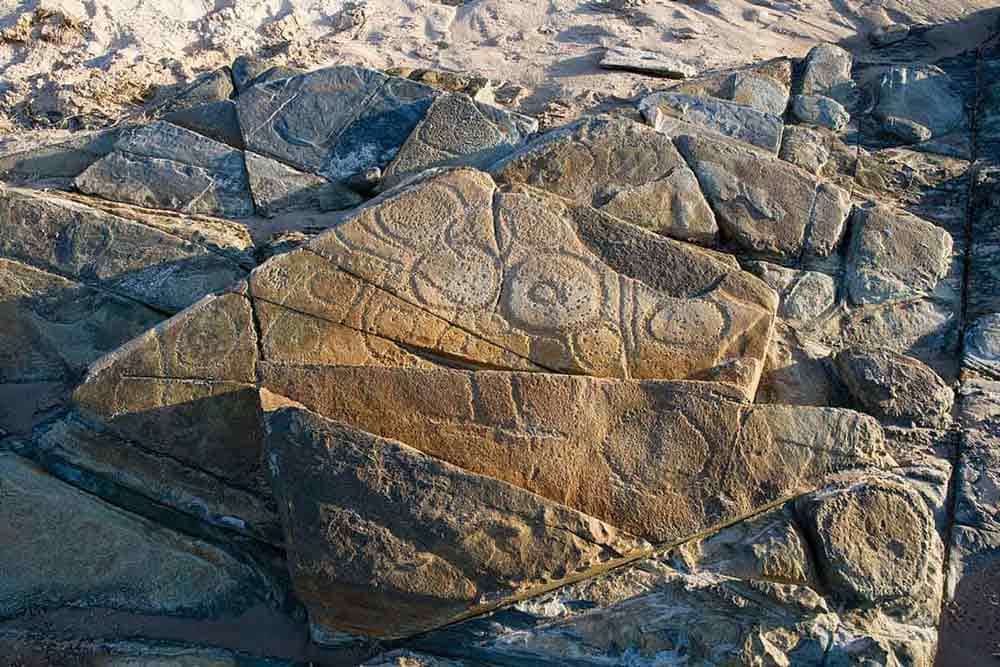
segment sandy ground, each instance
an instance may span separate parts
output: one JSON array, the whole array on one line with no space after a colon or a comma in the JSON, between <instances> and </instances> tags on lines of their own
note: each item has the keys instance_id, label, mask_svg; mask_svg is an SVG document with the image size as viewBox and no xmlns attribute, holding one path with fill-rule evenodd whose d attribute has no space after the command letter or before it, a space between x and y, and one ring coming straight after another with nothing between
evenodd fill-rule
<instances>
[{"instance_id":1,"label":"sandy ground","mask_svg":"<svg viewBox=\"0 0 1000 667\"><path fill-rule=\"evenodd\" d=\"M239 54L253 54L284 64L310 68L345 62L377 67L414 66L476 73L525 88L515 105L536 114L555 100L584 100L598 96L632 97L650 82L644 77L602 71L596 66L604 47L624 45L672 54L703 70L736 65L780 55L802 56L816 41L842 41L884 24L952 21L994 4L994 0L629 0L464 0L391 0L347 1L337 0L0 0L0 153L10 152L10 143L30 138L32 129L47 128L49 133L103 125L155 97L165 87L229 62Z\"/></svg>"}]
</instances>

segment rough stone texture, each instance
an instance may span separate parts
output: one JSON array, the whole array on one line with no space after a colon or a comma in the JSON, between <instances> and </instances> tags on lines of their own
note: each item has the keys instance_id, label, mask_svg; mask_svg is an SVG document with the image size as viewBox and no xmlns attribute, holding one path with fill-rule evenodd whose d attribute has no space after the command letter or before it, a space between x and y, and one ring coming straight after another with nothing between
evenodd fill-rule
<instances>
[{"instance_id":1,"label":"rough stone texture","mask_svg":"<svg viewBox=\"0 0 1000 667\"><path fill-rule=\"evenodd\" d=\"M244 145L235 103L227 99L176 110L164 115L162 120L198 133L242 151Z\"/></svg>"},{"instance_id":2,"label":"rough stone texture","mask_svg":"<svg viewBox=\"0 0 1000 667\"><path fill-rule=\"evenodd\" d=\"M149 207L238 218L254 214L242 153L231 147L176 125L160 121L149 125L124 132L115 144L115 150L92 165L75 179L74 183L81 192Z\"/></svg>"},{"instance_id":3,"label":"rough stone texture","mask_svg":"<svg viewBox=\"0 0 1000 667\"><path fill-rule=\"evenodd\" d=\"M319 209L324 211L349 208L360 204L363 200L362 196L342 185L313 174L301 172L270 158L247 151L244 155L249 184L256 211L260 216L271 217L283 212L305 209Z\"/></svg>"},{"instance_id":4,"label":"rough stone texture","mask_svg":"<svg viewBox=\"0 0 1000 667\"><path fill-rule=\"evenodd\" d=\"M0 157L0 179L8 182L25 183L42 180L76 177L94 163L112 151L121 132L127 128L118 127L77 136L65 142L7 155Z\"/></svg>"},{"instance_id":5,"label":"rough stone texture","mask_svg":"<svg viewBox=\"0 0 1000 667\"><path fill-rule=\"evenodd\" d=\"M592 206L626 221L678 239L709 245L716 241L718 230L714 215L700 190L695 177L668 137L627 120L601 117L580 122L545 134L494 167L493 171L501 183L526 183Z\"/></svg>"},{"instance_id":6,"label":"rough stone texture","mask_svg":"<svg viewBox=\"0 0 1000 667\"><path fill-rule=\"evenodd\" d=\"M765 367L756 398L757 402L791 405L826 406L843 406L845 402L842 397L843 391L829 362L831 348L806 336L786 324L779 323L767 355Z\"/></svg>"},{"instance_id":7,"label":"rough stone texture","mask_svg":"<svg viewBox=\"0 0 1000 667\"><path fill-rule=\"evenodd\" d=\"M594 573L649 549L647 544L596 520L499 481L470 473L427 456L401 443L372 436L296 408L281 408L268 414L267 460L285 526L290 570L298 594L309 609L314 640L322 642L325 635L344 631L388 638L409 636Z\"/></svg>"},{"instance_id":8,"label":"rough stone texture","mask_svg":"<svg viewBox=\"0 0 1000 667\"><path fill-rule=\"evenodd\" d=\"M894 117L914 122L930 131L933 136L941 136L961 126L965 121L964 103L949 75L939 68L931 66L895 66L883 75L878 92L878 102L874 113L882 119Z\"/></svg>"},{"instance_id":9,"label":"rough stone texture","mask_svg":"<svg viewBox=\"0 0 1000 667\"><path fill-rule=\"evenodd\" d=\"M385 168L395 156L413 130L424 117L438 93L428 86L357 67L339 66L294 76L262 82L245 89L237 99L237 107L247 149L276 159L300 170L321 175L335 181L343 180L373 167Z\"/></svg>"},{"instance_id":10,"label":"rough stone texture","mask_svg":"<svg viewBox=\"0 0 1000 667\"><path fill-rule=\"evenodd\" d=\"M696 69L682 60L662 53L658 53L627 47L616 47L606 49L604 55L599 64L602 68L612 70L620 70L673 79L683 79L696 75Z\"/></svg>"},{"instance_id":11,"label":"rough stone texture","mask_svg":"<svg viewBox=\"0 0 1000 667\"><path fill-rule=\"evenodd\" d=\"M865 304L897 301L929 294L949 269L952 247L952 237L944 230L915 216L881 206L855 208L846 279L851 299L856 304Z\"/></svg>"},{"instance_id":12,"label":"rough stone texture","mask_svg":"<svg viewBox=\"0 0 1000 667\"><path fill-rule=\"evenodd\" d=\"M855 402L868 412L885 421L900 423L905 426L940 427L948 424L954 398L953 392L934 371L918 360L886 350L866 351L849 349L839 352L835 359L835 364L841 378L849 390Z\"/></svg>"},{"instance_id":13,"label":"rough stone texture","mask_svg":"<svg viewBox=\"0 0 1000 667\"><path fill-rule=\"evenodd\" d=\"M928 128L913 120L890 115L885 115L881 122L881 129L885 132L894 137L907 144L912 144L919 143L930 140L933 135L932 131Z\"/></svg>"},{"instance_id":14,"label":"rough stone texture","mask_svg":"<svg viewBox=\"0 0 1000 667\"><path fill-rule=\"evenodd\" d=\"M512 150L538 129L538 123L534 119L475 101L466 95L458 93L445 93L434 100L426 114L407 139L383 175L382 187L390 187L408 176L427 169L461 164L486 168Z\"/></svg>"},{"instance_id":15,"label":"rough stone texture","mask_svg":"<svg viewBox=\"0 0 1000 667\"><path fill-rule=\"evenodd\" d=\"M800 93L806 95L823 95L834 99L849 107L856 87L851 76L853 57L849 52L833 44L820 44L810 50L805 60L800 85Z\"/></svg>"},{"instance_id":16,"label":"rough stone texture","mask_svg":"<svg viewBox=\"0 0 1000 667\"><path fill-rule=\"evenodd\" d=\"M783 82L774 77L752 71L733 74L729 99L739 104L745 105L777 117L782 117L786 110L789 99L789 90L787 82Z\"/></svg>"},{"instance_id":17,"label":"rough stone texture","mask_svg":"<svg viewBox=\"0 0 1000 667\"><path fill-rule=\"evenodd\" d=\"M801 126L789 125L785 129L779 154L780 158L793 164L813 174L818 174L830 158L830 151L826 145L823 135L815 129Z\"/></svg>"},{"instance_id":18,"label":"rough stone texture","mask_svg":"<svg viewBox=\"0 0 1000 667\"><path fill-rule=\"evenodd\" d=\"M639 107L646 121L657 130L673 137L698 131L711 133L733 138L776 154L780 146L783 124L780 117L750 107L721 100L671 92L653 94L642 99Z\"/></svg>"},{"instance_id":19,"label":"rough stone texture","mask_svg":"<svg viewBox=\"0 0 1000 667\"><path fill-rule=\"evenodd\" d=\"M466 169L440 174L362 210L348 223L340 225L310 242L310 249L352 274L475 335L551 371L622 377L722 379L751 390L760 372L759 358L767 344L773 309L770 299L753 286L725 281L697 297L678 298L622 265L620 272L612 258L602 261L588 249L587 237L615 225L590 208L574 206L560 198L521 185L499 192L485 174ZM618 303L625 298L634 314L624 318ZM394 245L394 238L408 243L405 247Z\"/></svg>"},{"instance_id":20,"label":"rough stone texture","mask_svg":"<svg viewBox=\"0 0 1000 667\"><path fill-rule=\"evenodd\" d=\"M801 122L825 127L834 131L839 131L845 128L850 121L850 115L840 103L828 97L820 95L797 95L792 98L791 112Z\"/></svg>"},{"instance_id":21,"label":"rough stone texture","mask_svg":"<svg viewBox=\"0 0 1000 667\"><path fill-rule=\"evenodd\" d=\"M759 255L798 258L807 248L812 255L827 255L836 247L850 209L849 195L836 186L828 183L818 184L809 174L781 160L750 151L734 143L692 135L682 135L677 140L677 147L688 161L714 211L721 230L739 249Z\"/></svg>"},{"instance_id":22,"label":"rough stone texture","mask_svg":"<svg viewBox=\"0 0 1000 667\"><path fill-rule=\"evenodd\" d=\"M0 255L100 288L164 311L174 312L189 306L206 293L225 288L246 274L236 263L206 248L151 226L112 215L74 201L41 192L0 188Z\"/></svg>"},{"instance_id":23,"label":"rough stone texture","mask_svg":"<svg viewBox=\"0 0 1000 667\"><path fill-rule=\"evenodd\" d=\"M973 287L968 296L969 318L973 319L992 313L1000 312L1000 264L995 260L1000 250L1000 161L997 166L984 166L976 170L973 179L972 237L973 241L969 261L970 281Z\"/></svg>"},{"instance_id":24,"label":"rough stone texture","mask_svg":"<svg viewBox=\"0 0 1000 667\"><path fill-rule=\"evenodd\" d=\"M817 550L820 573L836 597L849 602L900 606L903 618L915 617L925 622L934 622L938 609L934 603L941 595L943 549L936 531L932 513L922 498L910 487L891 480L863 477L848 480L806 498L798 504Z\"/></svg>"},{"instance_id":25,"label":"rough stone texture","mask_svg":"<svg viewBox=\"0 0 1000 667\"><path fill-rule=\"evenodd\" d=\"M596 517L655 543L670 542L749 513L785 495L817 484L828 474L851 467L876 464L883 455L881 431L873 419L849 411L742 406L709 384L612 381L562 375L350 367L293 367L265 364L261 368L262 383L272 391L288 397L325 416L386 438L398 439L419 450L476 473L500 479ZM762 463L771 460L784 462L778 469ZM726 496L724 506L713 500Z\"/></svg>"},{"instance_id":26,"label":"rough stone texture","mask_svg":"<svg viewBox=\"0 0 1000 667\"><path fill-rule=\"evenodd\" d=\"M747 268L767 283L779 296L779 316L788 323L802 327L807 327L832 308L836 299L836 281L829 275L814 271L800 271L765 262L753 262Z\"/></svg>"},{"instance_id":27,"label":"rough stone texture","mask_svg":"<svg viewBox=\"0 0 1000 667\"><path fill-rule=\"evenodd\" d=\"M10 453L0 453L0 488L2 492L0 531L4 576L0 582L0 616L7 617L33 610L63 605L105 608L142 613L192 616L216 612L245 598L258 582L252 572L221 549L174 532L116 508L52 478L31 463Z\"/></svg>"},{"instance_id":28,"label":"rough stone texture","mask_svg":"<svg viewBox=\"0 0 1000 667\"><path fill-rule=\"evenodd\" d=\"M982 316L966 330L963 362L965 366L991 379L1000 380L1000 313Z\"/></svg>"}]
</instances>

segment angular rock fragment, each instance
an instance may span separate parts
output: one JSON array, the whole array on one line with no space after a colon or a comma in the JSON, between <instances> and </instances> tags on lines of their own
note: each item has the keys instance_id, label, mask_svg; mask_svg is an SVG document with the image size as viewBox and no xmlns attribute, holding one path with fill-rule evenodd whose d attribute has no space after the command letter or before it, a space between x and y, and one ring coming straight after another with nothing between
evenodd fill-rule
<instances>
[{"instance_id":1,"label":"angular rock fragment","mask_svg":"<svg viewBox=\"0 0 1000 667\"><path fill-rule=\"evenodd\" d=\"M932 131L928 128L913 120L890 115L884 117L881 122L881 129L888 134L898 139L907 144L915 144L930 140L933 135Z\"/></svg>"},{"instance_id":2,"label":"angular rock fragment","mask_svg":"<svg viewBox=\"0 0 1000 667\"><path fill-rule=\"evenodd\" d=\"M706 131L739 140L776 154L780 146L783 123L780 117L750 107L721 100L693 96L680 93L664 92L646 96L640 103L639 108L647 122L657 130L673 137L679 135Z\"/></svg>"},{"instance_id":3,"label":"angular rock fragment","mask_svg":"<svg viewBox=\"0 0 1000 667\"><path fill-rule=\"evenodd\" d=\"M236 100L244 139L248 150L276 159L300 170L320 175L335 181L343 180L373 167L385 168L395 156L413 130L424 117L438 93L428 86L357 67L338 66L290 77L259 83L244 90Z\"/></svg>"},{"instance_id":4,"label":"angular rock fragment","mask_svg":"<svg viewBox=\"0 0 1000 667\"><path fill-rule=\"evenodd\" d=\"M948 232L913 215L878 205L855 209L848 263L845 278L851 299L856 304L892 302L929 294L949 269L952 251L952 239Z\"/></svg>"},{"instance_id":5,"label":"angular rock fragment","mask_svg":"<svg viewBox=\"0 0 1000 667\"><path fill-rule=\"evenodd\" d=\"M916 359L887 350L865 351L847 348L836 355L835 364L839 374L856 402L870 413L886 421L900 423L905 426L942 427L948 424L954 397L952 391L934 371Z\"/></svg>"},{"instance_id":6,"label":"angular rock fragment","mask_svg":"<svg viewBox=\"0 0 1000 667\"><path fill-rule=\"evenodd\" d=\"M715 384L618 381L562 375L480 371L475 373L437 369L357 367L295 367L266 363L261 366L261 385L325 416L382 437L400 440L416 449L476 473L500 479L593 516L653 542L674 541L747 514L790 493L820 484L827 474L853 467L877 464L884 455L881 430L873 419L846 410L742 406ZM724 506L712 499L726 497Z\"/></svg>"},{"instance_id":7,"label":"angular rock fragment","mask_svg":"<svg viewBox=\"0 0 1000 667\"><path fill-rule=\"evenodd\" d=\"M800 271L765 262L754 262L749 265L749 269L763 280L779 294L780 304L778 314L789 323L801 327L807 327L823 314L833 307L836 299L836 282L831 276L815 271Z\"/></svg>"},{"instance_id":8,"label":"angular rock fragment","mask_svg":"<svg viewBox=\"0 0 1000 667\"><path fill-rule=\"evenodd\" d=\"M800 85L800 93L806 95L823 95L837 100L849 108L856 92L856 87L851 77L853 58L849 52L833 44L820 44L810 50L805 60Z\"/></svg>"},{"instance_id":9,"label":"angular rock fragment","mask_svg":"<svg viewBox=\"0 0 1000 667\"><path fill-rule=\"evenodd\" d=\"M391 187L407 176L429 168L457 165L467 165L485 168L510 152L538 128L537 120L475 101L466 95L455 93L445 93L434 100L425 116L415 128L384 173L382 187Z\"/></svg>"},{"instance_id":10,"label":"angular rock fragment","mask_svg":"<svg viewBox=\"0 0 1000 667\"><path fill-rule=\"evenodd\" d=\"M111 609L145 614L195 617L234 607L233 602L247 597L263 583L250 570L221 549L170 530L116 508L45 474L33 464L10 453L0 453L0 485L3 501L0 505L0 561L5 575L0 580L0 616L6 617L57 606Z\"/></svg>"},{"instance_id":11,"label":"angular rock fragment","mask_svg":"<svg viewBox=\"0 0 1000 667\"><path fill-rule=\"evenodd\" d=\"M850 115L838 101L821 95L797 95L792 98L792 113L799 121L828 128L834 131L839 131L845 128L850 121Z\"/></svg>"},{"instance_id":12,"label":"angular rock fragment","mask_svg":"<svg viewBox=\"0 0 1000 667\"><path fill-rule=\"evenodd\" d=\"M115 151L93 164L73 181L77 188L84 193L149 207L238 218L253 215L253 208L242 153L231 147L181 127L162 121L124 132L115 145Z\"/></svg>"},{"instance_id":13,"label":"angular rock fragment","mask_svg":"<svg viewBox=\"0 0 1000 667\"><path fill-rule=\"evenodd\" d=\"M684 79L695 75L696 71L694 67L680 59L665 54L646 51L629 47L615 47L606 49L604 55L599 64L602 69L628 71L653 76L675 79Z\"/></svg>"},{"instance_id":14,"label":"angular rock fragment","mask_svg":"<svg viewBox=\"0 0 1000 667\"><path fill-rule=\"evenodd\" d=\"M817 184L812 176L784 161L749 150L733 142L683 134L676 139L678 148L690 165L715 213L720 228L729 241L745 251L767 256L798 258L804 251L821 256L829 254L836 246L850 210L849 195L840 188L829 183Z\"/></svg>"},{"instance_id":15,"label":"angular rock fragment","mask_svg":"<svg viewBox=\"0 0 1000 667\"><path fill-rule=\"evenodd\" d=\"M106 290L166 312L175 312L190 305L206 294L227 287L246 275L237 263L206 248L152 226L125 219L52 194L11 188L0 190L0 255Z\"/></svg>"},{"instance_id":16,"label":"angular rock fragment","mask_svg":"<svg viewBox=\"0 0 1000 667\"><path fill-rule=\"evenodd\" d=\"M716 241L718 230L714 215L701 193L696 178L668 138L639 124L624 119L600 118L582 121L545 134L494 167L493 171L500 183L526 183L592 206L626 221L678 239L709 245Z\"/></svg>"},{"instance_id":17,"label":"angular rock fragment","mask_svg":"<svg viewBox=\"0 0 1000 667\"><path fill-rule=\"evenodd\" d=\"M76 136L68 141L48 146L41 147L0 157L0 179L8 182L21 183L43 180L65 178L72 179L81 173L91 165L112 151L115 143L126 126Z\"/></svg>"},{"instance_id":18,"label":"angular rock fragment","mask_svg":"<svg viewBox=\"0 0 1000 667\"><path fill-rule=\"evenodd\" d=\"M831 349L802 335L786 324L779 322L767 354L765 367L756 398L757 403L772 404L842 407L846 405L843 389L829 361Z\"/></svg>"},{"instance_id":19,"label":"angular rock fragment","mask_svg":"<svg viewBox=\"0 0 1000 667\"><path fill-rule=\"evenodd\" d=\"M244 149L244 144L235 105L231 100L227 99L176 110L164 115L162 120L198 133L210 138L228 145L240 150Z\"/></svg>"},{"instance_id":20,"label":"angular rock fragment","mask_svg":"<svg viewBox=\"0 0 1000 667\"><path fill-rule=\"evenodd\" d=\"M818 174L830 158L830 152L824 136L815 129L796 125L789 125L784 130L779 157L813 174Z\"/></svg>"},{"instance_id":21,"label":"angular rock fragment","mask_svg":"<svg viewBox=\"0 0 1000 667\"><path fill-rule=\"evenodd\" d=\"M771 114L777 117L783 117L788 104L789 94L787 83L782 83L775 77L752 71L734 73L731 83L730 99L738 104L749 106L762 112Z\"/></svg>"},{"instance_id":22,"label":"angular rock fragment","mask_svg":"<svg viewBox=\"0 0 1000 667\"><path fill-rule=\"evenodd\" d=\"M399 442L379 438L296 408L284 408L268 413L268 463L286 531L290 571L298 595L309 609L313 639L321 643L339 631L387 638L404 637L458 620L571 581L589 576L648 550L648 545L597 520L504 483L466 471L423 454Z\"/></svg>"},{"instance_id":23,"label":"angular rock fragment","mask_svg":"<svg viewBox=\"0 0 1000 667\"><path fill-rule=\"evenodd\" d=\"M299 171L270 158L246 151L245 158L250 188L257 213L265 217L272 217L281 212L311 208L326 211L348 208L361 204L363 197L342 184L332 182L320 176Z\"/></svg>"}]
</instances>

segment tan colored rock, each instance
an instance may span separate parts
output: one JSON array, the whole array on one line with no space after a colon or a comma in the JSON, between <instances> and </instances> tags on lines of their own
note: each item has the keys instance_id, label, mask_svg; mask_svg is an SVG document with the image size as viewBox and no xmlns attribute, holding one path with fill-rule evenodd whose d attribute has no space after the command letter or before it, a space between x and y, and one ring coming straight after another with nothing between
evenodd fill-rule
<instances>
[{"instance_id":1,"label":"tan colored rock","mask_svg":"<svg viewBox=\"0 0 1000 667\"><path fill-rule=\"evenodd\" d=\"M476 475L430 457L399 442L375 437L300 409L283 408L268 414L268 464L285 526L290 570L297 594L309 610L314 641L342 631L386 638L404 637L458 620L592 574L650 550L647 544L594 519L494 479Z\"/></svg>"},{"instance_id":2,"label":"tan colored rock","mask_svg":"<svg viewBox=\"0 0 1000 667\"><path fill-rule=\"evenodd\" d=\"M592 206L626 221L671 237L712 246L717 239L718 229L714 215L701 193L695 177L668 137L640 124L621 118L599 117L578 122L551 132L532 142L493 168L499 182L528 184Z\"/></svg>"},{"instance_id":3,"label":"tan colored rock","mask_svg":"<svg viewBox=\"0 0 1000 667\"><path fill-rule=\"evenodd\" d=\"M593 211L540 191L521 186L498 192L486 174L464 169L436 175L379 201L311 242L309 248L353 275L547 370L600 376L671 379L718 376L734 365L741 369L726 379L752 394L773 316L773 302L762 308L759 288L751 298L721 286L702 295L677 298L621 273L596 257L578 231L577 220L593 219Z\"/></svg>"},{"instance_id":4,"label":"tan colored rock","mask_svg":"<svg viewBox=\"0 0 1000 667\"><path fill-rule=\"evenodd\" d=\"M748 514L785 496L820 484L827 474L852 467L877 464L884 455L881 429L872 418L841 410L748 406L733 400L739 395L714 383L625 381L552 374L361 367L297 367L261 364L261 385L327 417L382 437L400 440L421 451L478 474L495 477L591 515L653 542L671 542Z\"/></svg>"}]
</instances>

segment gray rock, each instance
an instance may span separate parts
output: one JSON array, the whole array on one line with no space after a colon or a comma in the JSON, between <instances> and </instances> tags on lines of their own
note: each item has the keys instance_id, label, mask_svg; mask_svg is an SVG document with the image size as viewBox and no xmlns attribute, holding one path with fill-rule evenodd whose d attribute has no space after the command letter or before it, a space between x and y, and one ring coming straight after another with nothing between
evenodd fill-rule
<instances>
[{"instance_id":1,"label":"gray rock","mask_svg":"<svg viewBox=\"0 0 1000 667\"><path fill-rule=\"evenodd\" d=\"M809 406L842 406L846 404L842 396L843 390L828 362L832 349L801 334L786 323L779 321L775 328L775 333L767 352L766 362L756 399L760 403Z\"/></svg>"},{"instance_id":2,"label":"gray rock","mask_svg":"<svg viewBox=\"0 0 1000 667\"><path fill-rule=\"evenodd\" d=\"M784 131L779 157L813 174L818 174L830 158L830 151L822 133L812 128L798 125L787 125Z\"/></svg>"},{"instance_id":3,"label":"gray rock","mask_svg":"<svg viewBox=\"0 0 1000 667\"><path fill-rule=\"evenodd\" d=\"M841 351L836 355L834 363L842 380L850 392L855 402L868 412L885 421L906 426L931 427L945 427L950 420L954 396L952 391L935 372L917 359L886 350L862 350L850 348Z\"/></svg>"},{"instance_id":4,"label":"gray rock","mask_svg":"<svg viewBox=\"0 0 1000 667\"><path fill-rule=\"evenodd\" d=\"M167 109L172 110L213 103L229 99L234 91L233 81L230 69L226 66L199 76L193 81L182 89L172 98L165 105Z\"/></svg>"},{"instance_id":5,"label":"gray rock","mask_svg":"<svg viewBox=\"0 0 1000 667\"><path fill-rule=\"evenodd\" d=\"M1000 312L980 317L966 330L963 361L964 365L989 378L1000 380Z\"/></svg>"},{"instance_id":6,"label":"gray rock","mask_svg":"<svg viewBox=\"0 0 1000 667\"><path fill-rule=\"evenodd\" d=\"M0 615L6 617L57 606L109 609L154 615L204 616L226 610L239 611L257 588L262 598L268 595L263 582L251 571L220 548L170 530L119 509L45 474L35 465L10 453L0 453L0 486L3 490L3 502L0 506L0 540L4 546L0 556L4 576L0 581Z\"/></svg>"},{"instance_id":7,"label":"gray rock","mask_svg":"<svg viewBox=\"0 0 1000 667\"><path fill-rule=\"evenodd\" d=\"M168 313L176 312L190 305L207 293L223 289L245 276L245 271L234 261L207 247L184 239L181 233L113 215L92 207L48 193L0 187L0 219L3 223L0 239L0 255L19 261L87 285L109 291ZM192 232L200 231L192 225Z\"/></svg>"},{"instance_id":8,"label":"gray rock","mask_svg":"<svg viewBox=\"0 0 1000 667\"><path fill-rule=\"evenodd\" d=\"M895 116L885 116L881 121L880 127L886 133L908 144L920 143L931 139L933 134L930 129L912 120Z\"/></svg>"},{"instance_id":9,"label":"gray rock","mask_svg":"<svg viewBox=\"0 0 1000 667\"><path fill-rule=\"evenodd\" d=\"M797 258L805 251L819 255L829 254L836 245L849 212L849 196L837 186L823 183L821 189L810 175L786 162L743 147L734 142L684 134L676 139L677 146L690 165L715 213L720 228L730 241L744 251L766 256Z\"/></svg>"},{"instance_id":10,"label":"gray rock","mask_svg":"<svg viewBox=\"0 0 1000 667\"><path fill-rule=\"evenodd\" d=\"M7 155L0 157L0 180L16 183L26 183L43 179L76 177L95 162L110 153L125 127L110 129L75 137L65 142Z\"/></svg>"},{"instance_id":11,"label":"gray rock","mask_svg":"<svg viewBox=\"0 0 1000 667\"><path fill-rule=\"evenodd\" d=\"M952 251L952 240L948 232L911 214L877 205L855 209L851 242L845 278L851 299L855 304L865 304L898 301L930 294L949 269Z\"/></svg>"},{"instance_id":12,"label":"gray rock","mask_svg":"<svg viewBox=\"0 0 1000 667\"><path fill-rule=\"evenodd\" d=\"M730 99L739 104L745 105L777 117L783 116L787 107L789 99L789 88L774 78L750 71L751 72L739 72L733 75L731 83Z\"/></svg>"},{"instance_id":13,"label":"gray rock","mask_svg":"<svg viewBox=\"0 0 1000 667\"><path fill-rule=\"evenodd\" d=\"M245 159L250 188L257 213L265 217L272 217L282 212L312 208L325 211L349 208L360 204L365 198L344 185L332 182L320 176L301 172L274 160L251 152L245 152Z\"/></svg>"},{"instance_id":14,"label":"gray rock","mask_svg":"<svg viewBox=\"0 0 1000 667\"><path fill-rule=\"evenodd\" d=\"M815 271L801 271L787 268L766 262L758 261L749 263L748 269L763 280L779 294L779 316L794 326L807 327L823 314L833 307L836 297L836 282L831 276Z\"/></svg>"},{"instance_id":15,"label":"gray rock","mask_svg":"<svg viewBox=\"0 0 1000 667\"><path fill-rule=\"evenodd\" d=\"M911 66L900 66L891 67L882 77L879 83L877 104L874 113L880 120L892 117L911 121L924 127L937 137L959 128L966 120L963 100L950 76L942 70L931 65Z\"/></svg>"},{"instance_id":16,"label":"gray rock","mask_svg":"<svg viewBox=\"0 0 1000 667\"><path fill-rule=\"evenodd\" d=\"M805 59L799 90L802 95L822 95L835 99L846 107L851 108L856 95L856 86L851 76L853 63L853 56L842 48L832 44L820 44L810 50Z\"/></svg>"},{"instance_id":17,"label":"gray rock","mask_svg":"<svg viewBox=\"0 0 1000 667\"><path fill-rule=\"evenodd\" d=\"M599 117L578 122L543 135L492 168L497 180L502 183L525 183L595 207L630 223L653 230L663 235L706 245L715 244L718 232L715 216L701 192L696 178L669 138L641 124L619 118Z\"/></svg>"},{"instance_id":18,"label":"gray rock","mask_svg":"<svg viewBox=\"0 0 1000 667\"><path fill-rule=\"evenodd\" d=\"M907 616L936 615L937 611L933 601L939 598L942 588L942 561L943 549L930 508L918 493L901 479L888 476L878 477L869 475L847 480L800 499L796 504L812 543L817 551L821 575L837 597L846 602L876 604L903 607Z\"/></svg>"},{"instance_id":19,"label":"gray rock","mask_svg":"<svg viewBox=\"0 0 1000 667\"><path fill-rule=\"evenodd\" d=\"M694 76L697 72L694 67L680 59L662 53L658 53L620 46L606 49L604 55L599 64L602 69L628 71L653 76L675 79L682 79Z\"/></svg>"},{"instance_id":20,"label":"gray rock","mask_svg":"<svg viewBox=\"0 0 1000 667\"><path fill-rule=\"evenodd\" d=\"M850 115L844 107L837 101L822 95L797 95L792 98L792 113L799 121L828 128L834 131L839 131L846 127L850 120Z\"/></svg>"},{"instance_id":21,"label":"gray rock","mask_svg":"<svg viewBox=\"0 0 1000 667\"><path fill-rule=\"evenodd\" d=\"M242 151L244 146L235 105L230 99L214 102L181 109L165 114L161 119L167 122L193 131Z\"/></svg>"},{"instance_id":22,"label":"gray rock","mask_svg":"<svg viewBox=\"0 0 1000 667\"><path fill-rule=\"evenodd\" d=\"M407 176L430 168L459 165L467 165L486 168L512 151L539 127L537 121L528 117L475 101L466 95L459 93L445 93L434 100L426 115L415 128L383 175L382 188L391 187Z\"/></svg>"},{"instance_id":23,"label":"gray rock","mask_svg":"<svg viewBox=\"0 0 1000 667\"><path fill-rule=\"evenodd\" d=\"M258 83L245 90L237 99L237 107L247 149L273 158L304 171L321 175L338 182L373 167L385 168L426 114L438 92L428 86L357 67L337 66L291 77Z\"/></svg>"},{"instance_id":24,"label":"gray rock","mask_svg":"<svg viewBox=\"0 0 1000 667\"><path fill-rule=\"evenodd\" d=\"M690 133L694 130L706 131L736 139L777 154L780 143L783 123L780 117L746 106L727 101L678 93L662 92L649 95L641 100L639 108L646 121L659 131L671 136Z\"/></svg>"},{"instance_id":25,"label":"gray rock","mask_svg":"<svg viewBox=\"0 0 1000 667\"><path fill-rule=\"evenodd\" d=\"M160 121L124 133L115 144L115 151L92 165L75 179L74 184L82 192L110 199L149 207L238 218L253 215L253 208L242 153L231 147L170 123Z\"/></svg>"},{"instance_id":26,"label":"gray rock","mask_svg":"<svg viewBox=\"0 0 1000 667\"><path fill-rule=\"evenodd\" d=\"M981 428L970 429L965 432L965 442L956 475L956 491L955 522L979 530L986 530L1000 534L1000 435L993 433L1000 421L993 415ZM995 385L989 388L996 391Z\"/></svg>"}]
</instances>

